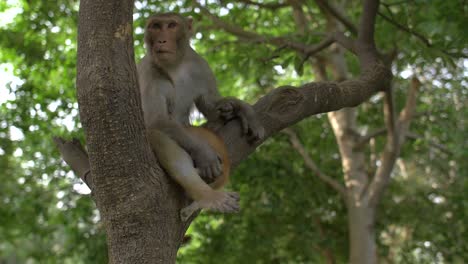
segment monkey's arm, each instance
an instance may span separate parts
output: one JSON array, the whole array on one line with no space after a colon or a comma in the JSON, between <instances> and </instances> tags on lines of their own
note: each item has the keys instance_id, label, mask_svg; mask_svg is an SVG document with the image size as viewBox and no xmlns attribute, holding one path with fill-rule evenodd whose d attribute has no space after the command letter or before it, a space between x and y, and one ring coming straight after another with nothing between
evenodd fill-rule
<instances>
[{"instance_id":1,"label":"monkey's arm","mask_svg":"<svg viewBox=\"0 0 468 264\"><path fill-rule=\"evenodd\" d=\"M251 105L236 98L230 97L223 98L218 91L215 77L205 60L200 57L198 62L199 66L198 69L205 78L205 89L199 97L194 101L199 111L210 121L216 120L220 118L227 121L236 117L240 118L244 134L248 135L250 140L257 140L264 137L264 129L258 120L256 115Z\"/></svg>"},{"instance_id":2,"label":"monkey's arm","mask_svg":"<svg viewBox=\"0 0 468 264\"><path fill-rule=\"evenodd\" d=\"M202 112L209 121L216 120L220 118L227 121L237 117L240 119L243 131L244 134L248 135L250 141L254 141L263 138L265 133L263 126L259 122L255 113L251 105L239 99L231 97L227 97L223 98L214 94L208 94L201 97L196 103L197 108Z\"/></svg>"},{"instance_id":3,"label":"monkey's arm","mask_svg":"<svg viewBox=\"0 0 468 264\"><path fill-rule=\"evenodd\" d=\"M248 135L250 141L255 141L263 138L265 133L264 129L257 118L257 116L251 105L239 99L231 97L227 97L221 99L217 101L216 106L216 110L221 118L228 120L239 116L244 134Z\"/></svg>"},{"instance_id":4,"label":"monkey's arm","mask_svg":"<svg viewBox=\"0 0 468 264\"><path fill-rule=\"evenodd\" d=\"M201 139L188 132L188 130L178 123L171 120L160 119L156 123L155 129L160 131L171 138L185 150L189 153L199 171L202 178L210 182L222 173L222 169L219 157L213 149ZM152 133L151 128L147 133ZM152 146L154 150L157 146Z\"/></svg>"}]
</instances>

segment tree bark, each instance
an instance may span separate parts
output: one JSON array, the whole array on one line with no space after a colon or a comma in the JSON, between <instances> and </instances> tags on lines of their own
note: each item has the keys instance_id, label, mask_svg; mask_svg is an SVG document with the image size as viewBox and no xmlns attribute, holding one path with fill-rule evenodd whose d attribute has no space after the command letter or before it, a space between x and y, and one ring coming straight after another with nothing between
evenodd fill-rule
<instances>
[{"instance_id":1,"label":"tree bark","mask_svg":"<svg viewBox=\"0 0 468 264\"><path fill-rule=\"evenodd\" d=\"M375 216L375 209L369 206L365 201L355 202L353 199L347 202L348 216L349 235L350 251L350 256L349 263L356 264L377 264L377 253L375 239L375 230L374 226Z\"/></svg>"},{"instance_id":2,"label":"tree bark","mask_svg":"<svg viewBox=\"0 0 468 264\"><path fill-rule=\"evenodd\" d=\"M87 142L92 180L93 196L106 228L108 251L110 263L174 263L179 244L184 234L186 225L179 220L178 211L184 204L185 200L179 187L169 181L157 164L145 137L145 131L141 109L133 51L132 22L133 1L129 0L118 1L106 0L82 0L80 4L78 36L77 91L81 119Z\"/></svg>"}]
</instances>

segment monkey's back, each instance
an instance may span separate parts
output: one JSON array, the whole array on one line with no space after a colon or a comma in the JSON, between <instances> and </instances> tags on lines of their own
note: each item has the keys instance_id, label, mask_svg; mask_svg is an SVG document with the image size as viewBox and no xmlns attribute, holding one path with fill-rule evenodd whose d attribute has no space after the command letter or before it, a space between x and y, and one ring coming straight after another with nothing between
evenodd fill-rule
<instances>
[{"instance_id":1,"label":"monkey's back","mask_svg":"<svg viewBox=\"0 0 468 264\"><path fill-rule=\"evenodd\" d=\"M227 149L222 139L216 134L207 128L191 126L187 128L191 133L207 142L215 151L220 157L222 161L223 174L220 176L212 183L209 185L214 189L218 189L223 187L228 181L230 173L230 161L228 155Z\"/></svg>"}]
</instances>

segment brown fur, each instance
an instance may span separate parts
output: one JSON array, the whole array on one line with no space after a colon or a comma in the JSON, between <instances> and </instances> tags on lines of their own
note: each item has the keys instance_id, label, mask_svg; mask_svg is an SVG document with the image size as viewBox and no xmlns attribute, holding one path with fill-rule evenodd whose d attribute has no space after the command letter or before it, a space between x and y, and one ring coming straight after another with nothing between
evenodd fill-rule
<instances>
[{"instance_id":1,"label":"brown fur","mask_svg":"<svg viewBox=\"0 0 468 264\"><path fill-rule=\"evenodd\" d=\"M187 128L191 133L204 140L211 146L220 157L222 161L223 166L222 167L223 172L222 175L218 176L216 180L209 185L214 189L219 189L226 185L229 179L230 171L230 162L227 150L225 145L223 141L220 137L210 130L206 128L200 127L192 127Z\"/></svg>"}]
</instances>

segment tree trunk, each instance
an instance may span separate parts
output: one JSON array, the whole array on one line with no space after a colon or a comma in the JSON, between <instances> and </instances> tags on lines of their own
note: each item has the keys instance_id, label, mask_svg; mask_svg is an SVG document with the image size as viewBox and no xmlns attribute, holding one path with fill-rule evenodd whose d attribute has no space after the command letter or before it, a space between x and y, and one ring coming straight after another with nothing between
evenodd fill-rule
<instances>
[{"instance_id":1,"label":"tree trunk","mask_svg":"<svg viewBox=\"0 0 468 264\"><path fill-rule=\"evenodd\" d=\"M178 216L179 209L187 202L179 188L167 178L157 164L145 136L145 130L141 111L133 49L133 31L132 22L133 0L82 0L80 4L78 38L77 91L81 119L87 142L92 180L93 197L99 210L106 229L109 259L111 263L174 263L178 247L188 225L181 222Z\"/></svg>"},{"instance_id":2,"label":"tree trunk","mask_svg":"<svg viewBox=\"0 0 468 264\"><path fill-rule=\"evenodd\" d=\"M375 239L375 235L374 222L375 212L374 208L370 207L367 202L356 202L350 201L347 203L348 213L349 235L350 249L350 257L349 259L351 264L377 264L377 255Z\"/></svg>"},{"instance_id":3,"label":"tree trunk","mask_svg":"<svg viewBox=\"0 0 468 264\"><path fill-rule=\"evenodd\" d=\"M355 108L349 108L327 114L333 129L340 152L344 178L347 194L345 198L348 211L349 241L350 246L349 257L350 264L373 264L377 263L377 254L375 240L375 231L374 227L375 217L375 207L370 206L367 188L369 181L369 177L366 171L365 155L364 149L355 147L359 141L361 136L358 132L357 125L357 113ZM330 57L330 64L334 77L339 80L347 79L348 71L346 64L342 48L337 48Z\"/></svg>"}]
</instances>

